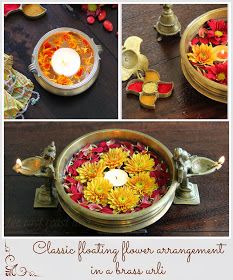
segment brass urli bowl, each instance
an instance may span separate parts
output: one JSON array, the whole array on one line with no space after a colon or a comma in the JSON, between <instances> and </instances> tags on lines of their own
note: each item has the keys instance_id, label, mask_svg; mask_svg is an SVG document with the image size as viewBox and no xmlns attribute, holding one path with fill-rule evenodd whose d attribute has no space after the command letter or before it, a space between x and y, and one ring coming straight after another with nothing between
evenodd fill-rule
<instances>
[{"instance_id":1,"label":"brass urli bowl","mask_svg":"<svg viewBox=\"0 0 233 280\"><path fill-rule=\"evenodd\" d=\"M84 33L76 29L71 28L67 27L63 27L54 29L45 34L38 42L35 47L32 54L32 63L28 66L29 70L34 74L35 78L40 85L49 92L57 95L64 96L72 96L77 95L87 90L95 82L97 78L99 73L100 63L100 57L99 55L102 51L102 46L94 44L94 40ZM89 75L83 80L79 83L72 85L61 85L51 81L44 75L40 68L38 61L38 54L41 46L50 36L62 32L72 32L80 35L88 41L94 52L94 62L93 67Z\"/></svg>"},{"instance_id":2,"label":"brass urli bowl","mask_svg":"<svg viewBox=\"0 0 233 280\"><path fill-rule=\"evenodd\" d=\"M194 20L188 25L183 34L180 43L181 65L183 73L188 81L197 91L206 96L218 102L227 103L227 85L220 84L211 80L205 77L194 68L188 59L187 54L189 52L190 42L195 36L198 32L199 28L203 26L204 23L211 19L222 19L227 20L227 8L221 8L212 10L200 16Z\"/></svg>"},{"instance_id":3,"label":"brass urli bowl","mask_svg":"<svg viewBox=\"0 0 233 280\"><path fill-rule=\"evenodd\" d=\"M134 231L143 228L152 224L162 217L169 209L174 199L176 189L179 184L176 180L176 175L174 162L172 153L161 143L157 140L145 134L136 131L128 130L114 130L102 130L87 134L75 140L64 149L57 160L55 174L56 172L56 177L55 182L59 201L64 210L72 219L85 226L98 231L114 233L121 233ZM171 183L167 192L160 200L151 206L138 212L127 214L105 214L89 210L72 201L65 191L63 184L63 178L65 167L74 154L88 143L96 143L102 141L108 140L113 139L126 140L132 142L139 142L149 147L161 156L166 162L169 168L171 179Z\"/></svg>"}]
</instances>

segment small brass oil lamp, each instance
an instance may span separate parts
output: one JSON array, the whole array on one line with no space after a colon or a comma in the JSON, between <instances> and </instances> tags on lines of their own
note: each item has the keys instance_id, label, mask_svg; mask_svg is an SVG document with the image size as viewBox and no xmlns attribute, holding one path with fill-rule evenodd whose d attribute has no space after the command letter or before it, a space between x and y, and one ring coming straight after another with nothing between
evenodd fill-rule
<instances>
[{"instance_id":1,"label":"small brass oil lamp","mask_svg":"<svg viewBox=\"0 0 233 280\"><path fill-rule=\"evenodd\" d=\"M57 194L55 188L53 188L53 185L55 177L55 170L53 164L56 157L56 149L55 144L53 141L49 146L45 148L41 156L36 156L27 158L22 161L19 159L16 160L16 164L13 166L13 170L16 172L26 176L31 176L42 177L46 178L45 183L40 187L36 189L34 204L34 208L53 208L57 207L58 203Z\"/></svg>"},{"instance_id":2,"label":"small brass oil lamp","mask_svg":"<svg viewBox=\"0 0 233 280\"><path fill-rule=\"evenodd\" d=\"M118 233L133 232L145 228L160 219L169 209L173 203L177 204L196 205L200 203L200 199L197 185L189 181L191 177L205 175L213 173L221 168L225 160L223 155L217 162L210 159L190 154L182 148L176 148L173 153L164 145L156 139L143 133L137 131L122 129L107 129L105 130L100 130L89 133L75 140L68 145L64 149L56 160L56 166L53 165L56 155L56 150L54 142L45 148L41 156L30 157L21 161L17 160L13 168L16 172L26 176L44 177L46 180L45 184L36 190L34 208L46 208L57 207L58 201L66 213L74 220L84 226L101 232ZM64 178L67 165L74 154L88 144L106 141L106 139L117 139L123 141L139 142L153 150L166 162L171 180L166 193L162 196L160 200L145 209L135 212L124 214L107 214L90 210L73 201L66 192L64 186ZM55 182L56 190L52 187Z\"/></svg>"}]
</instances>

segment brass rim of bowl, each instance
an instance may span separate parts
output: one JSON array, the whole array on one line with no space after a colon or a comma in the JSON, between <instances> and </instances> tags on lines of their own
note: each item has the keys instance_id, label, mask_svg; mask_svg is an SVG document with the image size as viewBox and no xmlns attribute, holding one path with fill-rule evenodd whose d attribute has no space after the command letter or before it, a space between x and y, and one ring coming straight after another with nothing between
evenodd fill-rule
<instances>
[{"instance_id":1,"label":"brass rim of bowl","mask_svg":"<svg viewBox=\"0 0 233 280\"><path fill-rule=\"evenodd\" d=\"M227 8L220 8L218 9L212 10L208 12L201 15L192 21L186 28L181 38L180 45L180 49L181 57L184 62L186 68L190 73L193 76L197 76L199 80L205 84L209 87L217 88L219 90L226 93L227 95L227 85L223 85L213 81L205 77L197 71L195 69L190 62L187 57L186 44L187 37L192 30L193 32L192 36L196 34L199 27L200 27L207 21L211 18L222 19L227 18Z\"/></svg>"},{"instance_id":2,"label":"brass rim of bowl","mask_svg":"<svg viewBox=\"0 0 233 280\"><path fill-rule=\"evenodd\" d=\"M62 27L60 28L54 29L50 31L43 35L37 43L35 47L32 55L34 60L33 63L35 64L37 72L38 72L38 77L40 77L44 79L47 83L56 88L67 90L73 89L81 87L89 82L93 77L98 69L99 61L100 60L98 52L97 46L91 38L86 34L79 30L72 28L66 27ZM61 33L63 32L73 32L79 35L80 35L86 39L92 48L94 53L94 63L91 71L89 75L83 80L79 83L77 83L73 85L68 85L70 86L58 84L49 80L44 74L41 69L38 62L38 53L41 46L46 39L52 35L56 34L57 33Z\"/></svg>"},{"instance_id":3,"label":"brass rim of bowl","mask_svg":"<svg viewBox=\"0 0 233 280\"><path fill-rule=\"evenodd\" d=\"M109 214L101 213L87 209L81 206L70 199L65 191L63 186L62 181L64 174L64 166L60 175L60 171L63 159L65 159L66 164L71 157L67 155L67 151L73 147L79 142L91 136L93 136L99 133L104 135L106 133L116 131L120 133L124 132L127 133L131 133L135 135L140 136L149 140L157 145L163 149L164 153L166 153L171 162L173 156L167 147L153 137L137 131L124 129L105 129L92 132L80 137L72 142L63 150L58 158L56 165L55 171L56 177L56 188L60 197L65 203L69 207L76 211L85 216L89 216L90 218L108 220L108 221L115 220L129 220L137 218L146 213L154 212L158 208L168 202L168 201L174 193L178 185L176 178L175 167L173 163L171 164L172 169L174 169L169 171L173 176L171 183L165 195L157 202L153 204L149 207L141 210L137 212L126 214ZM117 136L120 138L120 135ZM104 141L104 138L101 139Z\"/></svg>"}]
</instances>

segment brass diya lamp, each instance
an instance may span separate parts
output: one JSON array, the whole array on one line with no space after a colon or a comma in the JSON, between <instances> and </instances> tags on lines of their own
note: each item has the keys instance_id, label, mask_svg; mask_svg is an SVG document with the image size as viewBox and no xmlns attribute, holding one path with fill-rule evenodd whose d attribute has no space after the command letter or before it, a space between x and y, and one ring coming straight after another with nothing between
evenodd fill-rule
<instances>
[{"instance_id":1,"label":"brass diya lamp","mask_svg":"<svg viewBox=\"0 0 233 280\"><path fill-rule=\"evenodd\" d=\"M173 203L178 204L197 205L200 201L197 185L190 182L190 178L194 176L200 176L210 174L220 169L225 160L222 156L218 161L214 161L205 157L193 156L181 148L176 148L173 153L164 145L153 137L133 130L117 129L108 129L93 132L85 135L75 140L64 149L56 161L55 167L53 169L53 162L55 159L55 147L54 143L48 146L40 156L33 157L22 161L17 161L13 169L18 173L28 176L41 176L46 177L46 184L37 190L34 207L55 207L57 197L65 212L74 220L84 226L99 231L113 233L117 233L132 232L146 227L154 223L162 217L169 209ZM88 144L111 140L112 139L117 139L121 141L128 141L132 143L139 142L157 153L166 163L168 167L170 178L169 185L166 192L159 200L148 207L137 212L118 214L109 214L97 212L83 207L72 200L65 190L64 179L67 166L74 154L79 151ZM53 180L56 188L56 194L53 188Z\"/></svg>"},{"instance_id":2,"label":"brass diya lamp","mask_svg":"<svg viewBox=\"0 0 233 280\"><path fill-rule=\"evenodd\" d=\"M190 85L202 94L213 100L224 103L227 103L227 85L221 84L211 80L206 77L200 73L193 67L188 58L187 54L189 51L191 41L195 36L198 32L198 31L208 20L213 19L219 20L220 19L227 20L227 8L220 8L218 9L212 10L200 16L194 20L188 25L183 34L180 43L181 65L183 73Z\"/></svg>"},{"instance_id":3,"label":"brass diya lamp","mask_svg":"<svg viewBox=\"0 0 233 280\"><path fill-rule=\"evenodd\" d=\"M32 62L29 66L29 70L34 74L35 78L40 85L49 92L61 96L72 96L77 95L87 90L96 80L98 76L100 67L100 58L99 54L103 51L101 45L96 45L93 40L86 34L76 29L67 27L62 27L60 28L54 29L45 34L38 42L35 47L32 54ZM77 42L81 41L83 42L83 46L78 46ZM51 60L46 61L47 56L51 54ZM44 57L41 55L45 53ZM89 53L89 57L85 57L88 55ZM56 46L57 43L59 47Z\"/></svg>"}]
</instances>

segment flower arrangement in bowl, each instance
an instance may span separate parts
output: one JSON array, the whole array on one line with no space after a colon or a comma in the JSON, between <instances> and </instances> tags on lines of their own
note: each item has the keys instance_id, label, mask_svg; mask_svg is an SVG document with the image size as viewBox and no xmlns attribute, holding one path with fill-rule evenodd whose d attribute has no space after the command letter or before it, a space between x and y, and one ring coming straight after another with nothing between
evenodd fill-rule
<instances>
[{"instance_id":1,"label":"flower arrangement in bowl","mask_svg":"<svg viewBox=\"0 0 233 280\"><path fill-rule=\"evenodd\" d=\"M64 179L64 185L67 195L76 203L93 211L97 211L103 213L114 214L130 213L139 211L150 206L155 203L166 193L168 185L170 181L170 176L166 162L159 157L160 156L143 144L126 141L122 141L114 139L93 144L88 144L76 153L74 155L66 167Z\"/></svg>"},{"instance_id":2,"label":"flower arrangement in bowl","mask_svg":"<svg viewBox=\"0 0 233 280\"><path fill-rule=\"evenodd\" d=\"M227 7L210 11L198 17L189 24L183 33L180 44L181 62L182 71L189 83L198 91L202 94L212 99L223 103L227 103L227 64L228 50L227 43L228 45L227 32Z\"/></svg>"},{"instance_id":3,"label":"flower arrangement in bowl","mask_svg":"<svg viewBox=\"0 0 233 280\"><path fill-rule=\"evenodd\" d=\"M56 176L55 181L59 201L63 209L72 219L85 226L99 231L117 233L129 232L144 228L160 219L169 209L174 199L176 189L178 186L176 169L172 154L167 147L153 137L136 131L124 129L105 129L92 132L81 137L75 140L66 147L57 159L55 171Z\"/></svg>"},{"instance_id":4,"label":"flower arrangement in bowl","mask_svg":"<svg viewBox=\"0 0 233 280\"><path fill-rule=\"evenodd\" d=\"M52 30L46 33L37 43L32 54L32 62L28 68L34 75L39 84L48 91L54 94L62 96L71 96L79 94L85 91L94 83L98 76L100 65L100 54L103 48L99 45L96 45L93 40L86 34L79 30L68 27L60 27Z\"/></svg>"},{"instance_id":5,"label":"flower arrangement in bowl","mask_svg":"<svg viewBox=\"0 0 233 280\"><path fill-rule=\"evenodd\" d=\"M227 60L228 56L227 39L227 22L222 19L218 20L214 19L210 19L199 29L198 33L191 41L190 47L190 51L187 55L189 60L195 69L201 73L201 74L209 79L221 84L227 84Z\"/></svg>"}]
</instances>

